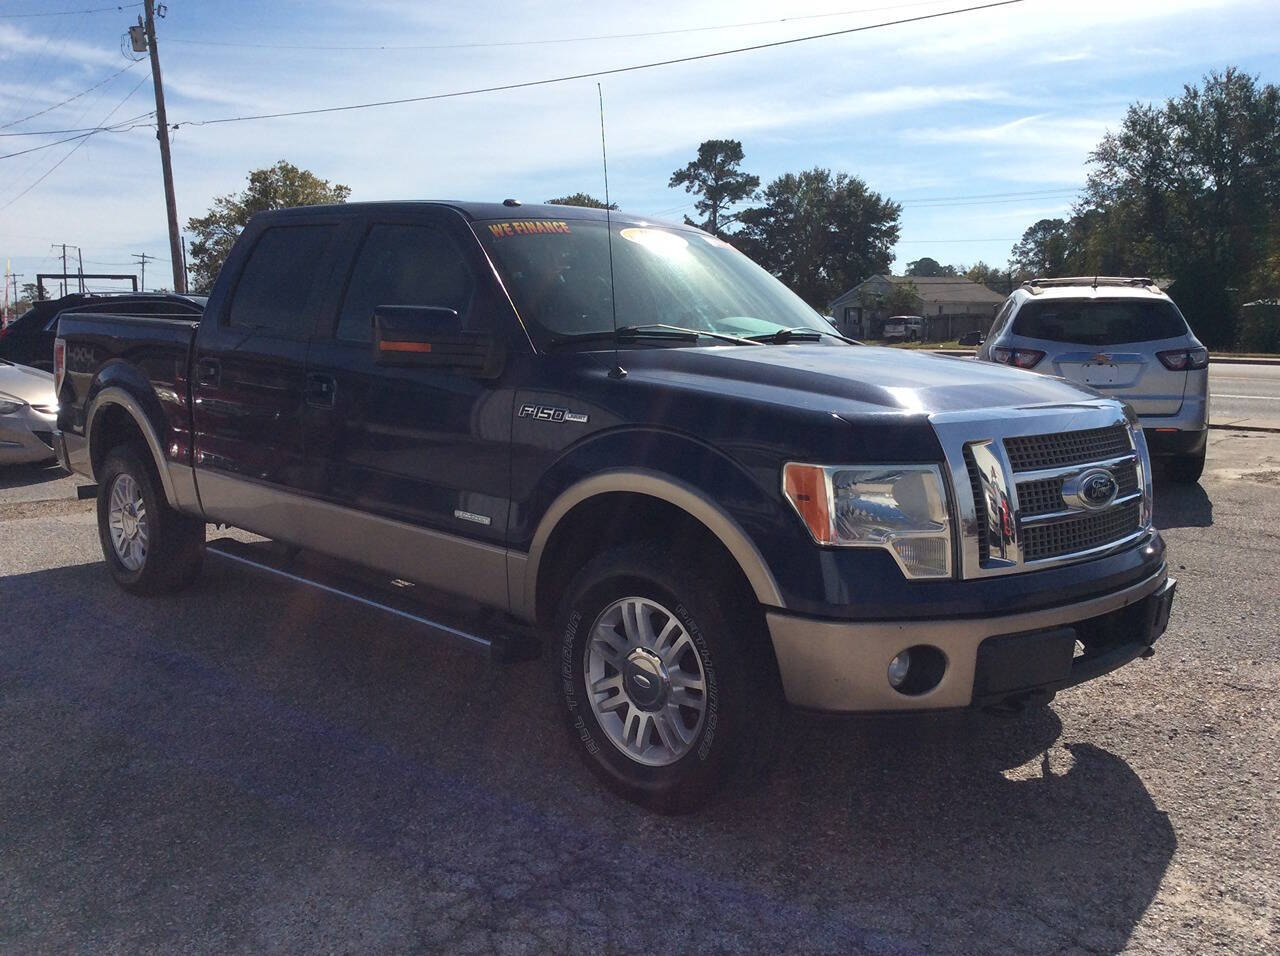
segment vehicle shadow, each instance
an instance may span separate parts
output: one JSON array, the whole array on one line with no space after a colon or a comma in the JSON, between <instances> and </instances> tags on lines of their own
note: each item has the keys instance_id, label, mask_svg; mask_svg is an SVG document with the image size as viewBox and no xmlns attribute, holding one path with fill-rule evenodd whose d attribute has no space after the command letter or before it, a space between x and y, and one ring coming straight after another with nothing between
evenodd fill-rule
<instances>
[{"instance_id":1,"label":"vehicle shadow","mask_svg":"<svg viewBox=\"0 0 1280 956\"><path fill-rule=\"evenodd\" d=\"M498 667L425 636L423 630L314 592L270 582L212 561L194 590L147 601L119 592L99 563L0 578L0 727L0 804L19 843L0 841L14 944L61 949L86 938L105 948L305 948L310 938L330 949L505 948L515 951L863 951L1120 950L1150 903L1177 845L1172 827L1123 759L1087 742L1061 745L1062 724L1050 708L1011 721L974 714L856 719L795 716L777 766L768 781L730 789L699 814L666 818L642 811L598 787L562 730L548 661Z\"/></svg>"},{"instance_id":2,"label":"vehicle shadow","mask_svg":"<svg viewBox=\"0 0 1280 956\"><path fill-rule=\"evenodd\" d=\"M0 468L0 489L5 489L42 484L57 481L65 478L70 474L55 462L51 461L43 463L12 465Z\"/></svg>"},{"instance_id":3,"label":"vehicle shadow","mask_svg":"<svg viewBox=\"0 0 1280 956\"><path fill-rule=\"evenodd\" d=\"M1208 527L1213 525L1213 503L1200 483L1182 484L1174 482L1157 470L1154 476L1153 495L1154 499L1153 520L1156 528Z\"/></svg>"}]
</instances>

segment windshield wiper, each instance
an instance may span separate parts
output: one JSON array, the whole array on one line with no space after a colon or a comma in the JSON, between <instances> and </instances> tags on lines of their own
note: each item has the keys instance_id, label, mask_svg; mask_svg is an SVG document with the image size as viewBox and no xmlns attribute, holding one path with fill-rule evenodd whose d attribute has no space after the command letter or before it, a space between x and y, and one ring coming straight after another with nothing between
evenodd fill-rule
<instances>
[{"instance_id":1,"label":"windshield wiper","mask_svg":"<svg viewBox=\"0 0 1280 956\"><path fill-rule=\"evenodd\" d=\"M864 345L859 341L842 335L834 331L829 331L808 327L793 327L780 329L774 332L749 336L752 340L763 343L776 344L782 344L793 341L818 341L825 335L853 345Z\"/></svg>"},{"instance_id":2,"label":"windshield wiper","mask_svg":"<svg viewBox=\"0 0 1280 956\"><path fill-rule=\"evenodd\" d=\"M555 335L547 344L552 348L598 340L610 340L622 342L640 339L694 342L704 336L743 345L757 345L764 344L750 339L723 333L664 324L658 324L623 326L615 330L603 330L580 333Z\"/></svg>"},{"instance_id":3,"label":"windshield wiper","mask_svg":"<svg viewBox=\"0 0 1280 956\"><path fill-rule=\"evenodd\" d=\"M819 341L824 334L821 330L808 327L780 328L773 332L749 336L754 341L764 343L781 344L792 341Z\"/></svg>"}]
</instances>

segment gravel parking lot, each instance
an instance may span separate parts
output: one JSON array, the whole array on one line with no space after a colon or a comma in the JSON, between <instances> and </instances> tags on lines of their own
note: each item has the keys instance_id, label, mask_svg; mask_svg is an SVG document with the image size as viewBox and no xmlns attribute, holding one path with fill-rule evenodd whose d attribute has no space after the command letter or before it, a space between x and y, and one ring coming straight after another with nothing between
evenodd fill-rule
<instances>
[{"instance_id":1,"label":"gravel parking lot","mask_svg":"<svg viewBox=\"0 0 1280 956\"><path fill-rule=\"evenodd\" d=\"M196 590L148 602L116 590L100 563L91 502L74 501L74 481L38 471L0 476L0 942L4 951L503 951L1151 952L1280 951L1280 655L1280 435L1214 430L1203 486L1157 485L1157 520L1167 536L1179 597L1156 656L1059 697L1049 709L1015 720L972 714L865 719L795 717L773 778L689 818L653 817L599 790L562 737L545 661L494 667L374 612L262 580L211 559Z\"/></svg>"}]
</instances>

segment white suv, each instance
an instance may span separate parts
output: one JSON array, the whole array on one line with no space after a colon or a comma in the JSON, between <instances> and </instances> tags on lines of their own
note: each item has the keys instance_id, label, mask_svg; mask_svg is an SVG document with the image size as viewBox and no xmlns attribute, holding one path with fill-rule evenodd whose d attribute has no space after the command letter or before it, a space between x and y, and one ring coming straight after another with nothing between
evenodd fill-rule
<instances>
[{"instance_id":1,"label":"white suv","mask_svg":"<svg viewBox=\"0 0 1280 956\"><path fill-rule=\"evenodd\" d=\"M1204 468L1208 420L1208 352L1195 337L1174 302L1148 278L1082 277L1032 280L1013 292L998 312L987 339L978 349L977 358L1029 369L1081 383L1126 402L1139 416L1151 455L1166 459L1170 476L1178 482L1197 482Z\"/></svg>"}]
</instances>

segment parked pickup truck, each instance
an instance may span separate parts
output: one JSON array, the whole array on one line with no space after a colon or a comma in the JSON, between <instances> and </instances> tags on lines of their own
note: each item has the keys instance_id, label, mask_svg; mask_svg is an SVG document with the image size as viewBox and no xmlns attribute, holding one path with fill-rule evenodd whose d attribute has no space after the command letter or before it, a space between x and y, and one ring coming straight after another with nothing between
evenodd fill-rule
<instances>
[{"instance_id":1,"label":"parked pickup truck","mask_svg":"<svg viewBox=\"0 0 1280 956\"><path fill-rule=\"evenodd\" d=\"M68 466L97 480L100 539L109 571L123 588L143 595L188 585L200 570L209 522L245 529L275 541L270 560L217 544L218 553L288 575L288 588L351 568L350 582L381 580L454 595L491 610L487 635L452 623L441 632L495 646L524 629L550 641L558 694L572 741L596 773L628 798L666 812L694 807L726 779L758 771L775 746L783 704L835 713L986 707L1015 711L1147 654L1167 623L1174 587L1151 515L1151 470L1142 430L1123 404L1076 385L1012 368L853 344L763 270L714 236L616 213L508 201L502 204L406 202L292 209L255 216L231 252L200 319L67 314L56 344L59 455ZM389 597L327 582L325 588L409 614ZM429 601L413 613L432 621Z\"/></svg>"}]
</instances>

